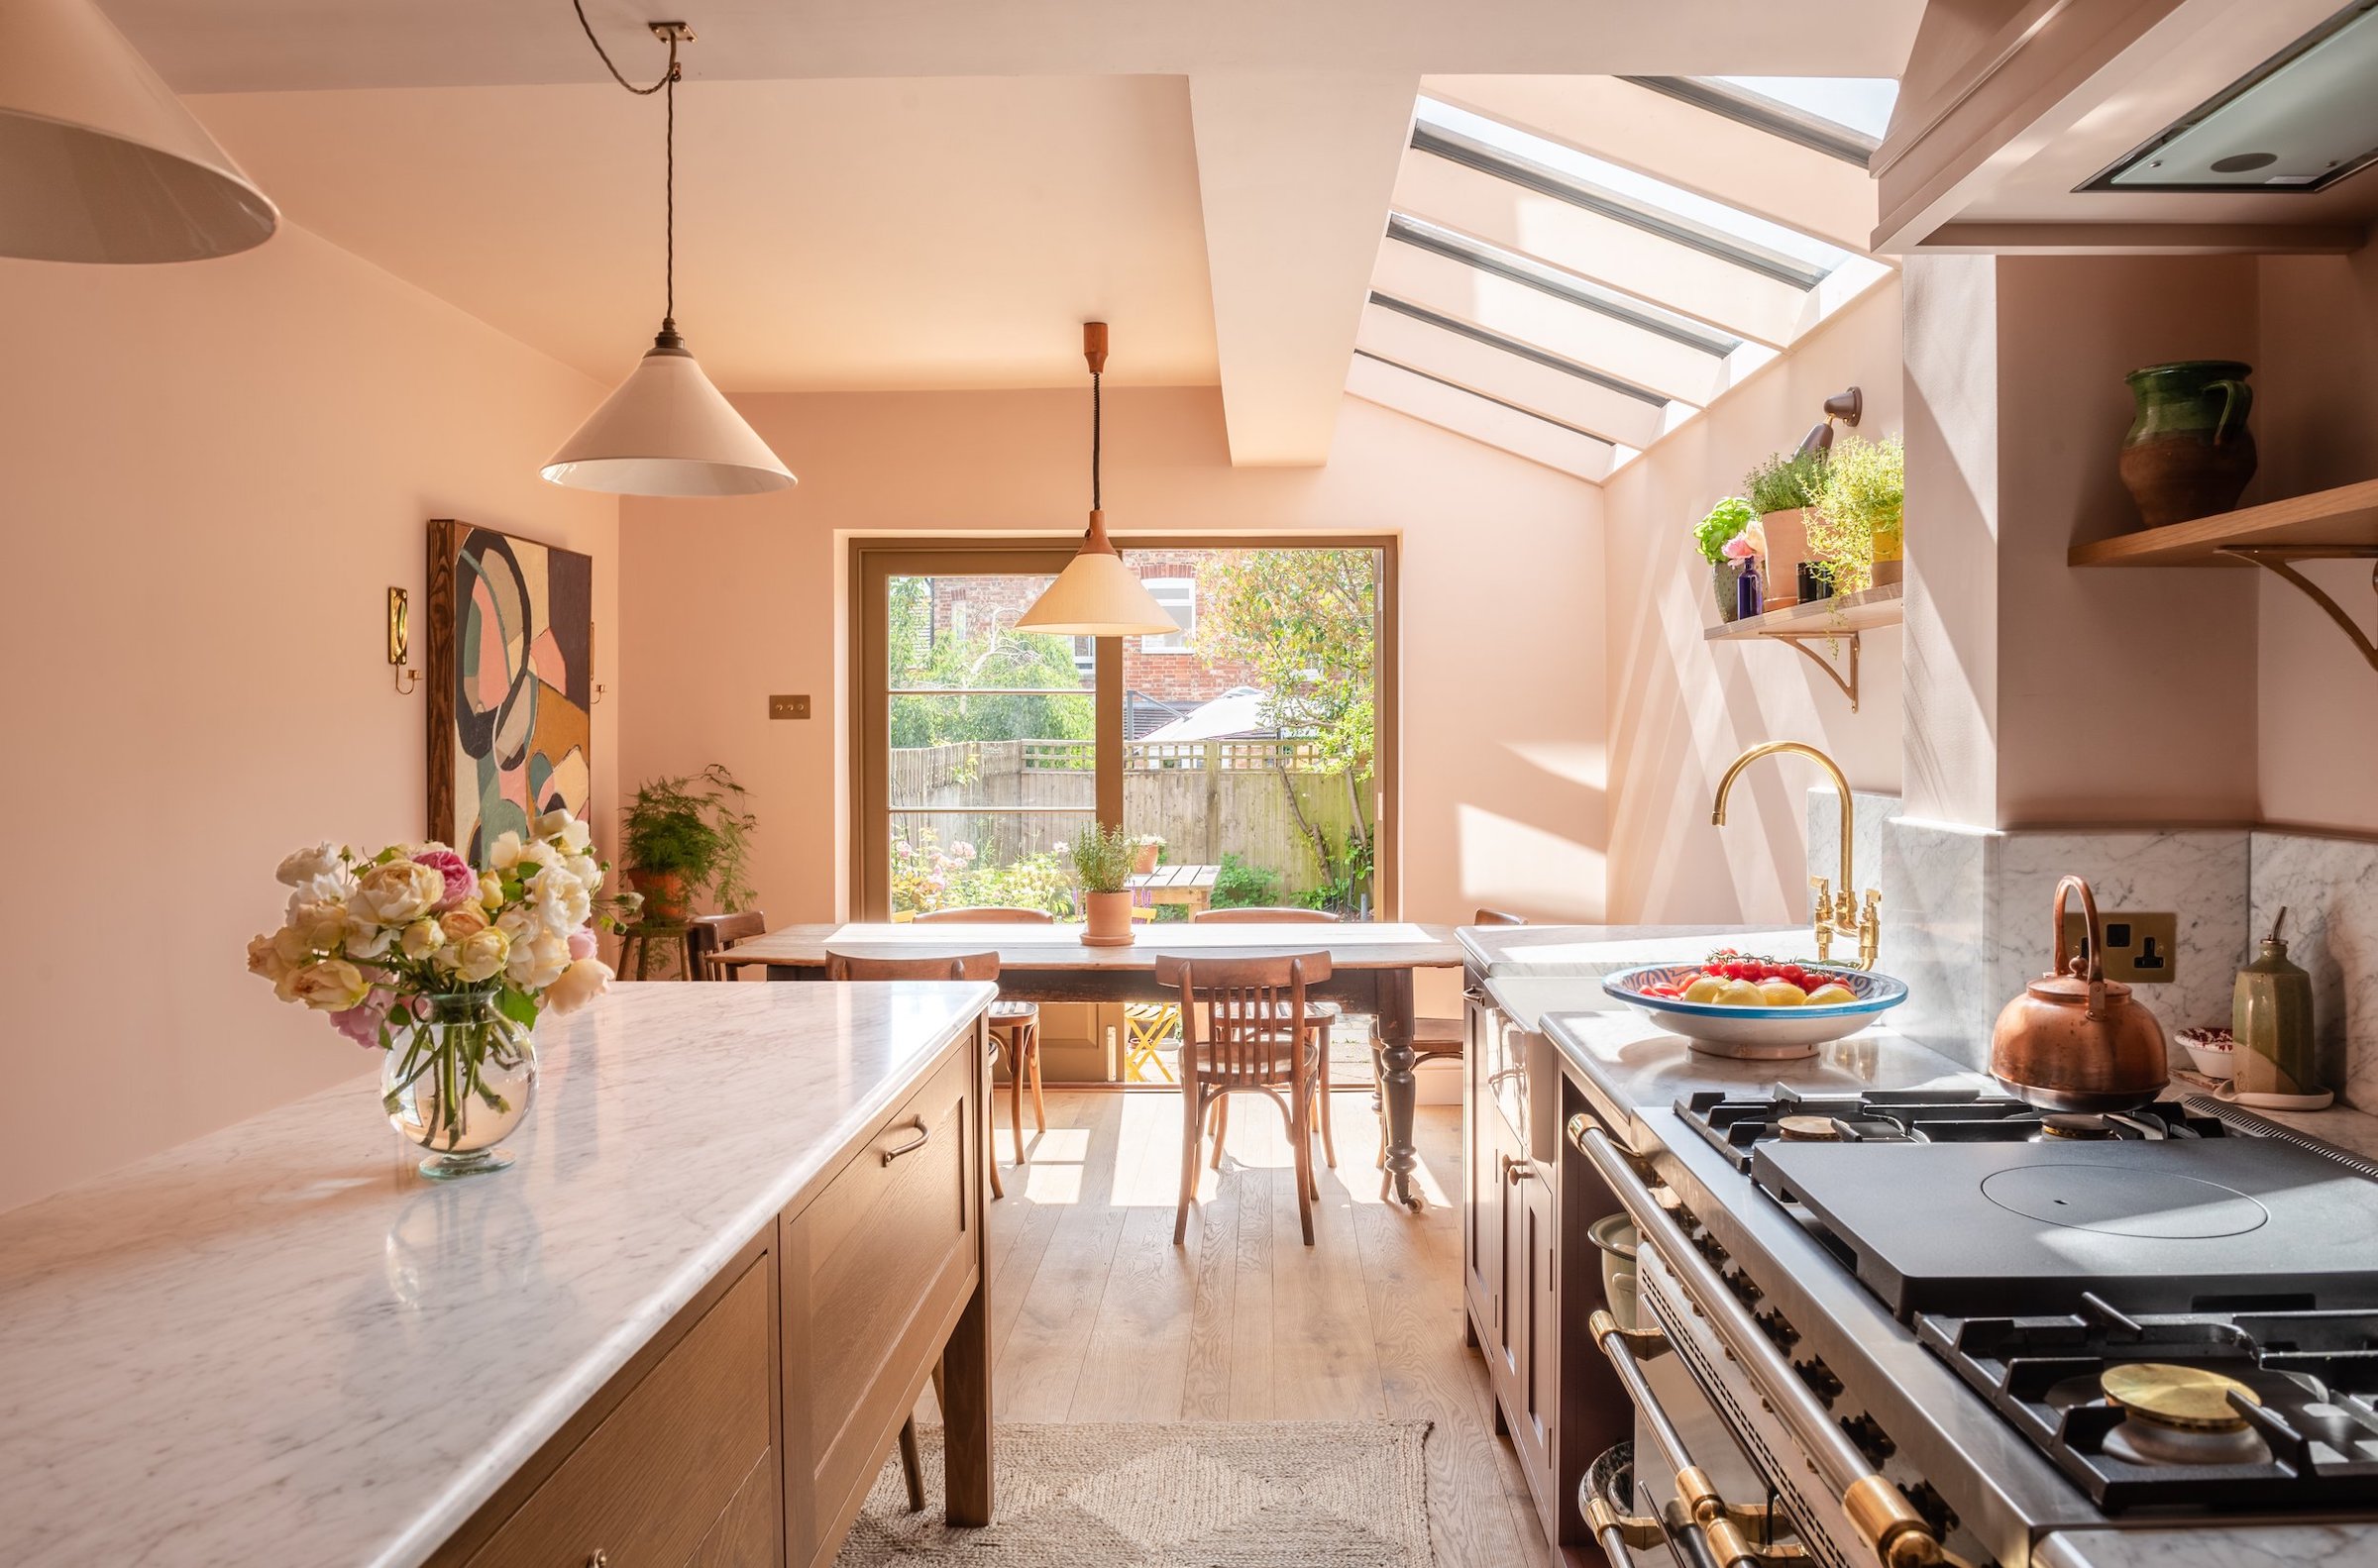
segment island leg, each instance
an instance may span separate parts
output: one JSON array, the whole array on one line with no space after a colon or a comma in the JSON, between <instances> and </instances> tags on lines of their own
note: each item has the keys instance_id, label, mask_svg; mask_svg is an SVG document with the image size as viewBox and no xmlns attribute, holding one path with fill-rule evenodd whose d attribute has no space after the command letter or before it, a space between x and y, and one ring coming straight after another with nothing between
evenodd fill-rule
<instances>
[{"instance_id":1,"label":"island leg","mask_svg":"<svg viewBox=\"0 0 2378 1568\"><path fill-rule=\"evenodd\" d=\"M1414 1008L1414 982L1412 970L1379 970L1374 1024L1379 1034L1382 1071L1381 1091L1386 1111L1388 1134L1385 1165L1387 1183L1393 1198L1415 1211L1425 1205L1413 1186L1412 1176L1419 1166L1413 1133L1417 1084L1415 1074L1417 1054L1413 1044Z\"/></svg>"},{"instance_id":2,"label":"island leg","mask_svg":"<svg viewBox=\"0 0 2378 1568\"><path fill-rule=\"evenodd\" d=\"M951 1526L977 1527L992 1524L994 1509L993 1438L990 1342L986 1278L978 1283L944 1350L942 1363L945 1433L945 1518Z\"/></svg>"}]
</instances>

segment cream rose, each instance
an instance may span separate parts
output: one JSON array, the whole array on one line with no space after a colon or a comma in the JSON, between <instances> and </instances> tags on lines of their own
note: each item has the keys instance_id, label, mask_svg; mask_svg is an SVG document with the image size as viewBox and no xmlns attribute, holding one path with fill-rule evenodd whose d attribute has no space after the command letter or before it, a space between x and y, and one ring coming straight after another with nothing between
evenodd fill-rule
<instances>
[{"instance_id":1,"label":"cream rose","mask_svg":"<svg viewBox=\"0 0 2378 1568\"><path fill-rule=\"evenodd\" d=\"M292 852L280 862L275 873L276 880L284 886L299 888L318 880L337 877L343 871L339 850L327 840L313 847Z\"/></svg>"},{"instance_id":2,"label":"cream rose","mask_svg":"<svg viewBox=\"0 0 2378 1568\"><path fill-rule=\"evenodd\" d=\"M446 943L458 943L479 932L487 929L491 922L484 909L474 905L464 905L438 916L437 924Z\"/></svg>"},{"instance_id":3,"label":"cream rose","mask_svg":"<svg viewBox=\"0 0 2378 1568\"><path fill-rule=\"evenodd\" d=\"M515 987L533 993L541 991L555 983L572 961L567 940L549 933L542 933L527 941L512 945L506 967L505 976Z\"/></svg>"},{"instance_id":4,"label":"cream rose","mask_svg":"<svg viewBox=\"0 0 2378 1568\"><path fill-rule=\"evenodd\" d=\"M592 915L591 896L586 887L560 868L549 868L539 874L530 887L531 903L546 931L558 937L566 937L569 932L586 924Z\"/></svg>"},{"instance_id":5,"label":"cream rose","mask_svg":"<svg viewBox=\"0 0 2378 1568\"><path fill-rule=\"evenodd\" d=\"M505 968L511 945L510 940L501 929L489 928L474 933L453 946L453 967L458 978L469 984L477 984L491 979Z\"/></svg>"},{"instance_id":6,"label":"cream rose","mask_svg":"<svg viewBox=\"0 0 2378 1568\"><path fill-rule=\"evenodd\" d=\"M352 911L378 925L405 926L428 912L444 898L445 879L437 869L409 860L395 860L375 867L363 876L351 904Z\"/></svg>"},{"instance_id":7,"label":"cream rose","mask_svg":"<svg viewBox=\"0 0 2378 1568\"><path fill-rule=\"evenodd\" d=\"M277 945L277 933L270 935L260 935L252 939L247 948L247 966L250 973L267 979L276 985L291 971L292 963L281 955Z\"/></svg>"},{"instance_id":8,"label":"cream rose","mask_svg":"<svg viewBox=\"0 0 2378 1568\"><path fill-rule=\"evenodd\" d=\"M591 832L587 824L565 809L545 813L537 821L536 828L540 837L556 844L570 854L584 854L591 842Z\"/></svg>"},{"instance_id":9,"label":"cream rose","mask_svg":"<svg viewBox=\"0 0 2378 1568\"><path fill-rule=\"evenodd\" d=\"M403 927L400 939L400 949L407 959L418 961L429 959L449 939L437 919L423 918Z\"/></svg>"},{"instance_id":10,"label":"cream rose","mask_svg":"<svg viewBox=\"0 0 2378 1568\"><path fill-rule=\"evenodd\" d=\"M483 872L480 877L480 902L486 909L492 910L501 906L503 897L500 880L492 874Z\"/></svg>"},{"instance_id":11,"label":"cream rose","mask_svg":"<svg viewBox=\"0 0 2378 1568\"><path fill-rule=\"evenodd\" d=\"M543 996L545 1003L558 1015L575 1011L605 991L613 977L609 968L598 960L588 958L573 961L545 991Z\"/></svg>"},{"instance_id":12,"label":"cream rose","mask_svg":"<svg viewBox=\"0 0 2378 1568\"><path fill-rule=\"evenodd\" d=\"M494 840L487 853L487 864L495 872L510 871L519 864L525 845L520 835L513 831L506 831Z\"/></svg>"},{"instance_id":13,"label":"cream rose","mask_svg":"<svg viewBox=\"0 0 2378 1568\"><path fill-rule=\"evenodd\" d=\"M331 951L338 948L355 929L351 914L345 904L309 901L296 905L289 913L284 929L285 941L278 947L282 955L293 960L302 953Z\"/></svg>"},{"instance_id":14,"label":"cream rose","mask_svg":"<svg viewBox=\"0 0 2378 1568\"><path fill-rule=\"evenodd\" d=\"M294 971L275 988L283 999L301 1002L310 1008L331 1012L341 1012L360 1005L370 993L371 985L357 967L342 960L332 959L310 964Z\"/></svg>"}]
</instances>

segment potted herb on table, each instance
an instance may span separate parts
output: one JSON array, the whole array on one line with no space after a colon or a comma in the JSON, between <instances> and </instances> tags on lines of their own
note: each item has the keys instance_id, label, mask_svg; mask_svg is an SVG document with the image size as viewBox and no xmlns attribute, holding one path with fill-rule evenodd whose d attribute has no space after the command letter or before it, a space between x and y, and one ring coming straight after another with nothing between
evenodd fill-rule
<instances>
[{"instance_id":1,"label":"potted herb on table","mask_svg":"<svg viewBox=\"0 0 2378 1568\"><path fill-rule=\"evenodd\" d=\"M646 781L623 812L623 852L628 883L643 896L646 919L669 925L687 920L695 897L707 893L722 910L740 910L755 897L747 879L750 834L756 829L756 819L746 806L746 791L723 765L712 764L693 775Z\"/></svg>"},{"instance_id":2,"label":"potted herb on table","mask_svg":"<svg viewBox=\"0 0 2378 1568\"><path fill-rule=\"evenodd\" d=\"M1069 852L1082 896L1087 924L1082 940L1088 946L1123 946L1133 944L1132 901L1129 885L1137 845L1122 828L1093 824L1071 843Z\"/></svg>"},{"instance_id":3,"label":"potted herb on table","mask_svg":"<svg viewBox=\"0 0 2378 1568\"><path fill-rule=\"evenodd\" d=\"M1151 874L1157 869L1168 842L1160 835L1145 834L1135 839L1134 874L1143 876Z\"/></svg>"},{"instance_id":4,"label":"potted herb on table","mask_svg":"<svg viewBox=\"0 0 2378 1568\"><path fill-rule=\"evenodd\" d=\"M1713 589L1722 621L1735 621L1742 614L1739 581L1757 559L1759 539L1754 530L1758 520L1749 501L1740 496L1728 496L1716 503L1695 528L1696 545L1704 559L1712 565Z\"/></svg>"}]
</instances>

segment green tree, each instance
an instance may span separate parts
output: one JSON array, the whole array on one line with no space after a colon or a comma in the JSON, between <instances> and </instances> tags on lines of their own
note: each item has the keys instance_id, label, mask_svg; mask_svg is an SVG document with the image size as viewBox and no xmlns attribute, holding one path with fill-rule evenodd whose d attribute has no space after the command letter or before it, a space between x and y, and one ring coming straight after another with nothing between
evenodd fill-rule
<instances>
[{"instance_id":1,"label":"green tree","mask_svg":"<svg viewBox=\"0 0 2378 1568\"><path fill-rule=\"evenodd\" d=\"M1282 786L1326 879L1351 904L1364 895L1372 859L1372 831L1363 787L1375 769L1378 571L1374 553L1366 550L1224 550L1210 554L1199 567L1196 653L1210 665L1235 660L1251 668L1264 694L1260 708L1263 723L1316 743L1322 772L1342 777L1351 807L1353 826L1343 844L1307 819L1291 778L1282 770Z\"/></svg>"},{"instance_id":2,"label":"green tree","mask_svg":"<svg viewBox=\"0 0 2378 1568\"><path fill-rule=\"evenodd\" d=\"M1080 684L1068 639L1019 632L995 622L980 637L933 636L930 578L898 576L891 580L888 604L889 679L893 688L1069 688ZM895 696L890 703L891 745L899 749L968 741L1030 740L1090 740L1095 735L1095 717L1086 688L1083 695Z\"/></svg>"}]
</instances>

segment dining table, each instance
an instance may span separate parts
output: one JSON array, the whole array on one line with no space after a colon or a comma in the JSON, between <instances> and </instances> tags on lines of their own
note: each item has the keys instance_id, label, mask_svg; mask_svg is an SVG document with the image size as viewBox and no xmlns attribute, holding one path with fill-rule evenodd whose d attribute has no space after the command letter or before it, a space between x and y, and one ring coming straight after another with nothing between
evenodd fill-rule
<instances>
[{"instance_id":1,"label":"dining table","mask_svg":"<svg viewBox=\"0 0 2378 1568\"><path fill-rule=\"evenodd\" d=\"M1386 1119L1385 1184L1392 1198L1415 1211L1423 1206L1413 1129L1415 1101L1414 976L1421 969L1459 969L1463 959L1451 927L1407 922L1151 922L1137 927L1132 945L1104 947L1086 945L1081 924L936 921L794 924L744 940L711 960L726 969L761 968L770 981L822 981L832 955L857 958L997 953L1003 995L1041 1002L1159 1002L1176 998L1155 981L1158 956L1246 957L1322 952L1331 958L1331 978L1308 988L1308 994L1371 1016L1380 1047L1382 1102Z\"/></svg>"}]
</instances>

